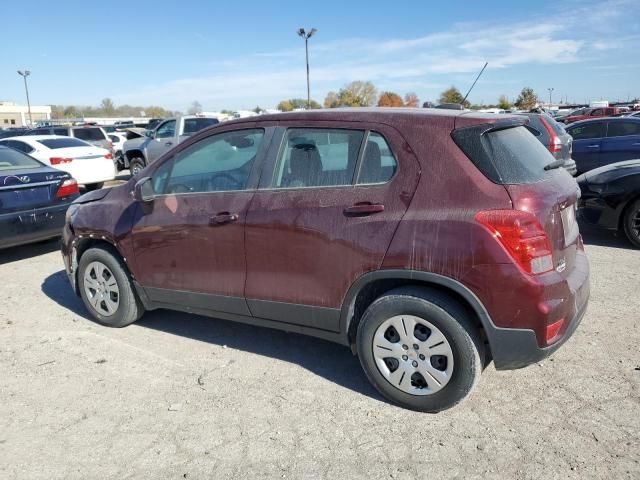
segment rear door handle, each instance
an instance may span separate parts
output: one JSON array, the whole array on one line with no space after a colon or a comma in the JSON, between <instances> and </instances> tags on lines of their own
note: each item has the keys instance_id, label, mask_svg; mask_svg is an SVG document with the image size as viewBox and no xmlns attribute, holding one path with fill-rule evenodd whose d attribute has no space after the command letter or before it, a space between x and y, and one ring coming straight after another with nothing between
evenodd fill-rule
<instances>
[{"instance_id":1,"label":"rear door handle","mask_svg":"<svg viewBox=\"0 0 640 480\"><path fill-rule=\"evenodd\" d=\"M234 222L239 219L239 214L231 214L228 212L222 212L210 218L209 223L210 226L218 226Z\"/></svg>"},{"instance_id":2,"label":"rear door handle","mask_svg":"<svg viewBox=\"0 0 640 480\"><path fill-rule=\"evenodd\" d=\"M362 202L364 203L359 203L345 209L344 214L348 216L365 216L384 211L384 204L376 204L366 203Z\"/></svg>"},{"instance_id":3,"label":"rear door handle","mask_svg":"<svg viewBox=\"0 0 640 480\"><path fill-rule=\"evenodd\" d=\"M174 144L171 142L165 142L165 146L171 146Z\"/></svg>"},{"instance_id":4,"label":"rear door handle","mask_svg":"<svg viewBox=\"0 0 640 480\"><path fill-rule=\"evenodd\" d=\"M588 145L587 148L600 148L600 145Z\"/></svg>"}]
</instances>

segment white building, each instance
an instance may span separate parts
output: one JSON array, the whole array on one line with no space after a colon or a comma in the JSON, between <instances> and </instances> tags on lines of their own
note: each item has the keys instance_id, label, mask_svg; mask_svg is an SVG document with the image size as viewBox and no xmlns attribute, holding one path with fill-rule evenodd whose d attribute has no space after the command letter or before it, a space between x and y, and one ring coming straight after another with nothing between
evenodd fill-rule
<instances>
[{"instance_id":1,"label":"white building","mask_svg":"<svg viewBox=\"0 0 640 480\"><path fill-rule=\"evenodd\" d=\"M29 111L28 106L17 105L12 102L0 101L0 128L9 128L30 126ZM32 126L35 126L36 122L51 119L51 106L41 106L31 105L31 118Z\"/></svg>"}]
</instances>

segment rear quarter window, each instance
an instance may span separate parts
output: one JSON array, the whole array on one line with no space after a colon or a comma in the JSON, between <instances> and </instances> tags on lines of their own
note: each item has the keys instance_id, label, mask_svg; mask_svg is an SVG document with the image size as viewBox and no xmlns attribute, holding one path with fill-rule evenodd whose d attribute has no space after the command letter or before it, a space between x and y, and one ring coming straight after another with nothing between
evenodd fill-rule
<instances>
[{"instance_id":1,"label":"rear quarter window","mask_svg":"<svg viewBox=\"0 0 640 480\"><path fill-rule=\"evenodd\" d=\"M494 182L500 184L513 184L534 183L544 180L548 172L543 168L555 160L548 150L535 138L525 126L516 126L493 131L487 131L491 126L486 124L455 130L452 134L454 141L466 155L485 176Z\"/></svg>"}]
</instances>

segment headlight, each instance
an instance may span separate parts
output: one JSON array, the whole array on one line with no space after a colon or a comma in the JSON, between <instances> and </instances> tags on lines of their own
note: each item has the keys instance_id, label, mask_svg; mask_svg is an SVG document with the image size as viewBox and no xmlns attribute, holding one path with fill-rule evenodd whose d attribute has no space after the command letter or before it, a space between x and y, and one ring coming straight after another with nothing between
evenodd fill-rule
<instances>
[{"instance_id":1,"label":"headlight","mask_svg":"<svg viewBox=\"0 0 640 480\"><path fill-rule=\"evenodd\" d=\"M72 203L67 210L65 216L65 223L71 225L72 225L75 218L80 208L80 206L81 205Z\"/></svg>"}]
</instances>

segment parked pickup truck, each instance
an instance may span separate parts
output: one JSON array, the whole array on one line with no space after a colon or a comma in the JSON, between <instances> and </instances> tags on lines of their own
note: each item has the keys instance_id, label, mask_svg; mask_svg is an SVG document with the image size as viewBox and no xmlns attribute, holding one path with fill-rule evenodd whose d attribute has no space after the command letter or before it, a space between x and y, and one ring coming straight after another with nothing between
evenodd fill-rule
<instances>
[{"instance_id":1,"label":"parked pickup truck","mask_svg":"<svg viewBox=\"0 0 640 480\"><path fill-rule=\"evenodd\" d=\"M603 117L607 117L617 115L621 113L619 107L598 107L594 108L584 108L573 112L569 115L555 120L567 124L582 120Z\"/></svg>"},{"instance_id":2,"label":"parked pickup truck","mask_svg":"<svg viewBox=\"0 0 640 480\"><path fill-rule=\"evenodd\" d=\"M188 115L174 118L170 118L157 125L155 129L147 131L144 137L128 140L123 146L120 168L129 168L132 175L136 175L147 165L160 158L163 154L195 133L205 128L219 123L219 119L203 115Z\"/></svg>"}]
</instances>

